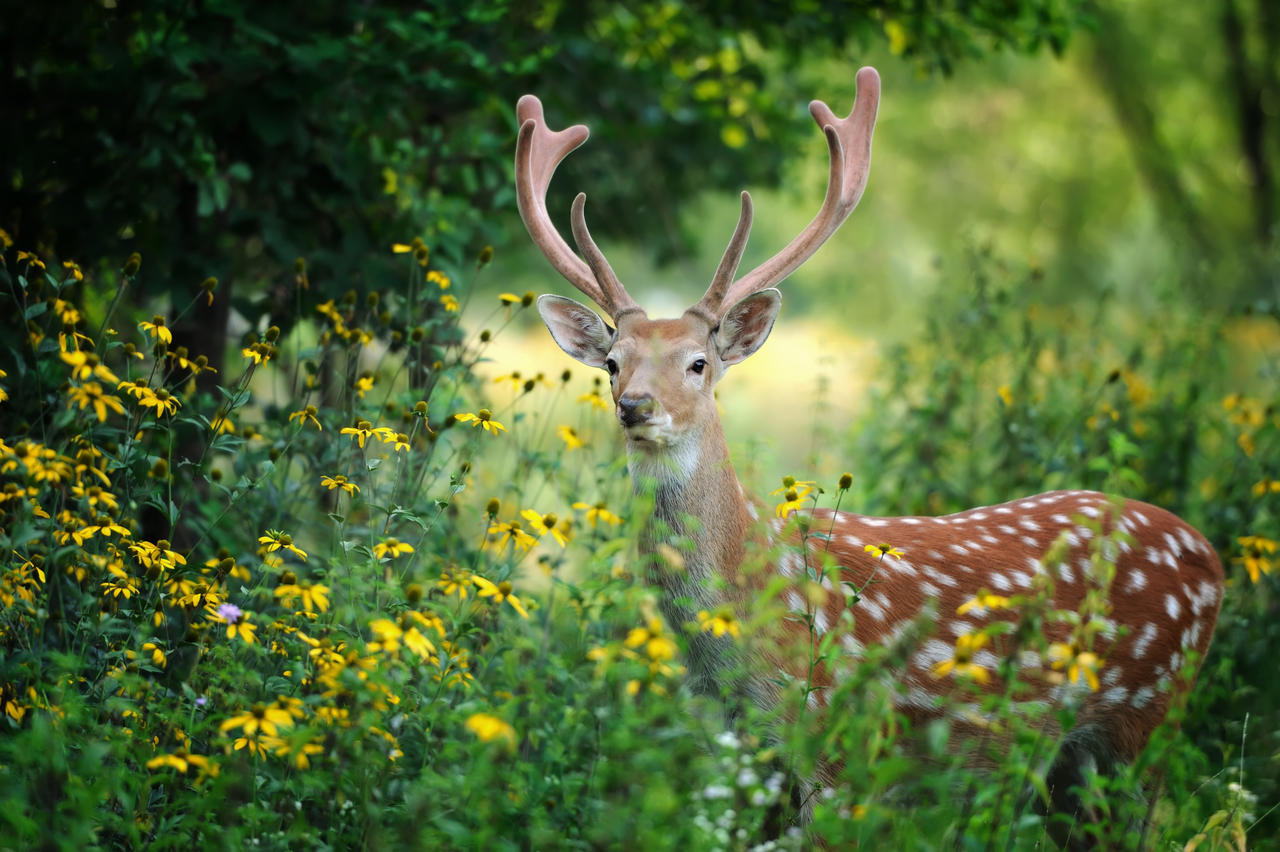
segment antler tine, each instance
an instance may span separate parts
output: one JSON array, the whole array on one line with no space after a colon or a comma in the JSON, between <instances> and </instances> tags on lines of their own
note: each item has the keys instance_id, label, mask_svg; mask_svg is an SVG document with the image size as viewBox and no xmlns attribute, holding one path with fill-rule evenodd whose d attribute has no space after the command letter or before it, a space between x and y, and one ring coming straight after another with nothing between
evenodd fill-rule
<instances>
[{"instance_id":1,"label":"antler tine","mask_svg":"<svg viewBox=\"0 0 1280 852\"><path fill-rule=\"evenodd\" d=\"M558 272L579 290L606 310L610 310L606 297L587 264L573 252L552 223L546 208L546 192L556 167L571 152L587 139L590 130L584 125L575 125L560 131L552 131L545 122L542 104L534 95L525 95L518 101L516 113L520 125L515 162L518 208L531 238Z\"/></svg>"},{"instance_id":2,"label":"antler tine","mask_svg":"<svg viewBox=\"0 0 1280 852\"><path fill-rule=\"evenodd\" d=\"M734 283L714 311L718 314L749 294L776 285L802 264L835 232L856 206L865 188L869 173L872 140L880 94L880 77L874 68L864 66L857 74L857 94L854 106L848 117L840 120L824 102L816 100L810 104L810 113L826 136L830 159L829 184L822 208L806 228L779 253Z\"/></svg>"},{"instance_id":3,"label":"antler tine","mask_svg":"<svg viewBox=\"0 0 1280 852\"><path fill-rule=\"evenodd\" d=\"M718 325L720 309L729 286L733 280L747 243L753 219L753 209L751 196L745 190L741 194L741 213L735 230L708 289L700 301L687 311L701 317L713 327Z\"/></svg>"},{"instance_id":4,"label":"antler tine","mask_svg":"<svg viewBox=\"0 0 1280 852\"><path fill-rule=\"evenodd\" d=\"M597 303L606 310L616 323L621 315L636 310L641 310L625 289L590 234L585 221L585 212L586 193L579 193L575 198L571 211L571 225L575 241L592 272L601 292L603 300L596 298Z\"/></svg>"}]
</instances>

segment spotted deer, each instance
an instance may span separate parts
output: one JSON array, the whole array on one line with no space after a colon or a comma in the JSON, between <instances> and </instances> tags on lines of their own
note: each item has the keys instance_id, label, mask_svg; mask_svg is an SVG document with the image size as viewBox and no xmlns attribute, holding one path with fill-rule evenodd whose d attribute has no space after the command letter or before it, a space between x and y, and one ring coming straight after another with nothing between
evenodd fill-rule
<instances>
[{"instance_id":1,"label":"spotted deer","mask_svg":"<svg viewBox=\"0 0 1280 852\"><path fill-rule=\"evenodd\" d=\"M1075 612L1095 579L1094 556L1100 542L1115 570L1109 592L1110 610L1090 652L1102 661L1098 684L1083 688L1076 722L1047 776L1056 808L1072 808L1068 790L1091 768L1101 770L1136 756L1167 711L1189 654L1200 659L1209 645L1223 590L1223 570L1212 546L1190 525L1158 507L1084 491L1058 491L940 517L870 517L848 512L807 510L807 528L820 533L786 547L796 523L760 519L762 504L746 495L734 473L713 392L727 370L763 345L780 310L779 284L830 238L856 206L866 185L880 90L879 74L870 67L858 71L855 106L845 119L816 99L809 110L827 140L830 160L828 189L819 213L785 248L751 272L735 278L753 219L751 196L743 191L737 227L704 296L678 318L653 320L629 295L587 230L584 193L573 201L570 226L581 257L573 252L551 222L544 197L556 166L589 136L585 125L552 132L537 98L526 94L517 105L519 129L515 166L519 210L531 237L557 271L607 313L612 325L583 304L555 295L540 296L537 309L556 342L570 357L607 371L635 489L652 489L654 508L639 545L666 619L679 629L703 609L732 606L742 618L752 614L761 589L779 574L793 582L780 598L796 617L782 619L780 630L797 632L794 645L837 628L843 609L852 608L852 627L837 639L849 668L869 646L900 638L926 611L936 611L935 630L912 650L900 678L899 709L917 724L936 716L939 697L957 688L958 678L938 675L949 659L995 672L1000 648L956 644L995 619L1015 617L986 596L987 606L966 605L981 593L1002 597L1029 595L1052 570L1053 608ZM688 662L693 689L715 695L733 691L768 708L779 702L778 671L804 679L807 661L778 651L785 641L750 649L696 632L691 640ZM820 719L842 667L838 661L813 671L808 705ZM1062 675L1041 678L1027 700L1051 703L1070 685ZM826 556L839 567L815 579L829 592L816 602L803 576ZM1046 622L1047 640L1070 646L1068 627ZM675 540L686 544L676 569L661 567ZM814 784L830 784L838 756L819 769ZM748 570L753 554L774 554L763 572ZM730 671L746 669L746 682L725 683ZM888 542L895 550L872 554L866 547ZM1058 557L1048 569L1045 556L1055 544ZM838 592L858 588L857 599Z\"/></svg>"}]
</instances>

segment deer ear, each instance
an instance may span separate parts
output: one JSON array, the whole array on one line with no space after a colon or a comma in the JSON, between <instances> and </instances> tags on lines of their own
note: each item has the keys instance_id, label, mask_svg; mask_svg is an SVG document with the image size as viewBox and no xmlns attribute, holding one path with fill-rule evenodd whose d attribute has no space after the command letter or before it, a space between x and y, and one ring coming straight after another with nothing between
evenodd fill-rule
<instances>
[{"instance_id":1,"label":"deer ear","mask_svg":"<svg viewBox=\"0 0 1280 852\"><path fill-rule=\"evenodd\" d=\"M727 366L738 363L754 353L767 339L780 309L782 294L775 288L767 288L745 297L733 305L725 314L715 335L715 341L720 358Z\"/></svg>"},{"instance_id":2,"label":"deer ear","mask_svg":"<svg viewBox=\"0 0 1280 852\"><path fill-rule=\"evenodd\" d=\"M546 293L537 299L537 309L555 341L567 354L586 365L604 368L606 358L615 338L615 330L607 325L595 311L571 299Z\"/></svg>"}]
</instances>

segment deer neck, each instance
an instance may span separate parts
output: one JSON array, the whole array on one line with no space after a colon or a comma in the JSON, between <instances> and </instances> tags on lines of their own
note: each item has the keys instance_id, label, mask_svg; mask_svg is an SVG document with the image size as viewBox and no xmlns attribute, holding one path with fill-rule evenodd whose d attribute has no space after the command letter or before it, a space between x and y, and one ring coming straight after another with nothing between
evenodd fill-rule
<instances>
[{"instance_id":1,"label":"deer neck","mask_svg":"<svg viewBox=\"0 0 1280 852\"><path fill-rule=\"evenodd\" d=\"M654 452L642 447L628 446L628 465L637 494L653 493L653 512L640 537L640 552L648 580L661 590L660 608L669 625L678 630L689 621L697 622L697 612L729 604L738 609L741 587L738 576L754 514L734 471L719 420L682 443ZM725 648L713 647L709 637L697 633L690 649L691 682L696 691L710 691L718 689L717 670L726 657Z\"/></svg>"}]
</instances>

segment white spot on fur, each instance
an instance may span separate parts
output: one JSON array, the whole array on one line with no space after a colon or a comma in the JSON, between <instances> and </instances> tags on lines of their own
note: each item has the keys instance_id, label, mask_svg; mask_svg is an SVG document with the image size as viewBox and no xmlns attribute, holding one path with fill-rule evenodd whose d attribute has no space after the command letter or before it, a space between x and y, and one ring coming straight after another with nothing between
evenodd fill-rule
<instances>
[{"instance_id":1,"label":"white spot on fur","mask_svg":"<svg viewBox=\"0 0 1280 852\"><path fill-rule=\"evenodd\" d=\"M869 596L863 598L862 601L858 604L858 608L866 611L869 616L878 621L884 621L887 613L886 609L876 604Z\"/></svg>"},{"instance_id":2,"label":"white spot on fur","mask_svg":"<svg viewBox=\"0 0 1280 852\"><path fill-rule=\"evenodd\" d=\"M1134 659L1140 659L1144 657L1151 645L1156 639L1159 633L1159 629L1156 623L1150 621L1144 627L1132 646L1131 654Z\"/></svg>"},{"instance_id":3,"label":"white spot on fur","mask_svg":"<svg viewBox=\"0 0 1280 852\"><path fill-rule=\"evenodd\" d=\"M1134 568L1128 572L1127 580L1125 590L1129 592L1135 592L1140 591L1146 588L1148 583L1146 574L1142 569Z\"/></svg>"},{"instance_id":4,"label":"white spot on fur","mask_svg":"<svg viewBox=\"0 0 1280 852\"><path fill-rule=\"evenodd\" d=\"M993 587L998 590L1004 591L1008 591L1012 590L1012 585L1008 579L1002 574L993 572L989 578Z\"/></svg>"},{"instance_id":5,"label":"white spot on fur","mask_svg":"<svg viewBox=\"0 0 1280 852\"><path fill-rule=\"evenodd\" d=\"M814 629L816 634L820 636L825 635L828 631L830 627L830 619L825 609L820 607L814 611Z\"/></svg>"},{"instance_id":6,"label":"white spot on fur","mask_svg":"<svg viewBox=\"0 0 1280 852\"><path fill-rule=\"evenodd\" d=\"M866 650L865 646L860 642L850 633L846 633L840 637L840 641L846 652L852 657L857 660L864 658Z\"/></svg>"},{"instance_id":7,"label":"white spot on fur","mask_svg":"<svg viewBox=\"0 0 1280 852\"><path fill-rule=\"evenodd\" d=\"M1117 686L1102 692L1101 701L1106 704L1118 704L1123 703L1129 698L1129 691L1127 687L1121 686Z\"/></svg>"},{"instance_id":8,"label":"white spot on fur","mask_svg":"<svg viewBox=\"0 0 1280 852\"><path fill-rule=\"evenodd\" d=\"M888 526L890 522L888 519L876 518L863 518L862 523L867 526L879 528Z\"/></svg>"},{"instance_id":9,"label":"white spot on fur","mask_svg":"<svg viewBox=\"0 0 1280 852\"><path fill-rule=\"evenodd\" d=\"M941 590L935 585L929 582L922 582L919 586L921 593L927 598L934 597L932 598L941 597Z\"/></svg>"},{"instance_id":10,"label":"white spot on fur","mask_svg":"<svg viewBox=\"0 0 1280 852\"><path fill-rule=\"evenodd\" d=\"M914 517L904 517L899 520L904 524L917 525L923 522L919 519Z\"/></svg>"},{"instance_id":11,"label":"white spot on fur","mask_svg":"<svg viewBox=\"0 0 1280 852\"><path fill-rule=\"evenodd\" d=\"M1151 687L1143 686L1135 691L1130 699L1131 706L1138 708L1142 708L1149 704L1155 696L1155 692Z\"/></svg>"},{"instance_id":12,"label":"white spot on fur","mask_svg":"<svg viewBox=\"0 0 1280 852\"><path fill-rule=\"evenodd\" d=\"M779 571L783 576L790 577L794 577L799 576L802 570L802 563L798 554L795 551L789 550L784 552L779 560Z\"/></svg>"},{"instance_id":13,"label":"white spot on fur","mask_svg":"<svg viewBox=\"0 0 1280 852\"><path fill-rule=\"evenodd\" d=\"M1149 526L1150 522L1146 515L1141 512L1136 510L1131 513L1135 520L1144 527Z\"/></svg>"},{"instance_id":14,"label":"white spot on fur","mask_svg":"<svg viewBox=\"0 0 1280 852\"><path fill-rule=\"evenodd\" d=\"M920 648L912 657L912 667L929 670L934 665L952 658L954 651L954 645L935 639L929 639L924 642Z\"/></svg>"},{"instance_id":15,"label":"white spot on fur","mask_svg":"<svg viewBox=\"0 0 1280 852\"><path fill-rule=\"evenodd\" d=\"M1101 517L1101 510L1095 506L1088 505L1080 508L1080 513L1088 517L1095 519Z\"/></svg>"},{"instance_id":16,"label":"white spot on fur","mask_svg":"<svg viewBox=\"0 0 1280 852\"><path fill-rule=\"evenodd\" d=\"M789 608L792 613L801 614L806 613L808 609L805 599L796 591L788 591L786 595L786 601Z\"/></svg>"},{"instance_id":17,"label":"white spot on fur","mask_svg":"<svg viewBox=\"0 0 1280 852\"><path fill-rule=\"evenodd\" d=\"M1167 594L1164 601L1165 609L1171 620L1177 621L1180 615L1181 607L1177 599L1171 594Z\"/></svg>"}]
</instances>

